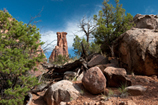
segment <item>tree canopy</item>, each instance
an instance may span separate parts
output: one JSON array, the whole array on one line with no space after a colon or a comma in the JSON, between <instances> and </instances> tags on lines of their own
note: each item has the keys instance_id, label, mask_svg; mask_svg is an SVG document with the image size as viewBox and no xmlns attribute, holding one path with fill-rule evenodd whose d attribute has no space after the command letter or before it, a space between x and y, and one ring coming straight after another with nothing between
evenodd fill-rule
<instances>
[{"instance_id":1,"label":"tree canopy","mask_svg":"<svg viewBox=\"0 0 158 105\"><path fill-rule=\"evenodd\" d=\"M95 31L94 30L93 35L95 38L95 43L100 44L102 44L102 48L101 48L103 52L110 53L110 49L109 48L114 40L123 33L131 28L134 24L133 20L133 16L129 13L125 14L125 9L122 8L122 4L119 4L119 0L115 0L116 6L115 8L112 4L109 4L109 0L104 0L103 5L102 11L101 9L98 14L99 15L94 15L94 19L97 23L97 27Z\"/></svg>"},{"instance_id":2,"label":"tree canopy","mask_svg":"<svg viewBox=\"0 0 158 105\"><path fill-rule=\"evenodd\" d=\"M81 55L83 51L81 50L83 50L81 44L82 43L84 48L85 48L87 54L96 53L100 52L100 45L96 44L93 42L87 42L85 38L83 37L84 38L80 38L80 37L76 35L74 39L73 48L74 46L74 51L77 56L81 56Z\"/></svg>"},{"instance_id":3,"label":"tree canopy","mask_svg":"<svg viewBox=\"0 0 158 105\"><path fill-rule=\"evenodd\" d=\"M31 24L27 26L27 24L23 24L23 22L19 22L15 19L7 12L0 11L0 104L7 105L19 105L23 104L23 101L25 96L30 89L38 83L35 77L29 75L29 71L37 69L35 67L36 63L40 62L42 61L44 57L43 53L37 54L39 45L40 45L44 44L39 42L40 38L40 33L38 32L39 28L38 30L35 25L32 26Z\"/></svg>"}]
</instances>

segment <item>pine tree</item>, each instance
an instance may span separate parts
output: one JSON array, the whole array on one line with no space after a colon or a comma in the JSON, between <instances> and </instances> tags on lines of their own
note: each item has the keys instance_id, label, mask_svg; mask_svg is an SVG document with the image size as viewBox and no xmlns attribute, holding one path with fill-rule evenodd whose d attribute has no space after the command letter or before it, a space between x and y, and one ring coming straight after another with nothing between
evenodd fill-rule
<instances>
[{"instance_id":1,"label":"pine tree","mask_svg":"<svg viewBox=\"0 0 158 105\"><path fill-rule=\"evenodd\" d=\"M85 38L83 37L84 38L80 38L80 37L76 35L74 39L73 48L74 46L74 51L77 56L81 56L81 55L83 51L81 50L83 50L81 44L82 41L83 46L86 50L87 52L85 53L89 54L94 53L99 53L100 51L100 45L96 44L93 42L87 42Z\"/></svg>"},{"instance_id":2,"label":"pine tree","mask_svg":"<svg viewBox=\"0 0 158 105\"><path fill-rule=\"evenodd\" d=\"M122 4L119 4L119 0L115 0L116 6L114 8L112 4L109 4L109 0L104 0L103 5L103 6L102 10L100 10L98 15L94 15L94 19L97 23L97 27L95 31L94 30L93 35L95 38L95 43L100 44L102 44L102 51L108 53L106 54L110 53L110 48L109 48L114 40L118 37L123 33L128 30L133 26L134 26L133 17L130 13L125 14L125 9L122 8Z\"/></svg>"},{"instance_id":3,"label":"pine tree","mask_svg":"<svg viewBox=\"0 0 158 105\"><path fill-rule=\"evenodd\" d=\"M19 22L15 19L7 12L0 11L0 104L5 105L22 105L25 96L30 89L38 83L35 77L29 75L29 71L32 70L36 70L35 66L37 62L41 62L43 60L44 56L42 53L38 55L37 54L37 50L38 46L44 44L42 43L37 43L40 39L40 33L37 31L40 30L35 27L37 26L33 26L31 25L27 26L27 24L23 24L23 22Z\"/></svg>"}]
</instances>

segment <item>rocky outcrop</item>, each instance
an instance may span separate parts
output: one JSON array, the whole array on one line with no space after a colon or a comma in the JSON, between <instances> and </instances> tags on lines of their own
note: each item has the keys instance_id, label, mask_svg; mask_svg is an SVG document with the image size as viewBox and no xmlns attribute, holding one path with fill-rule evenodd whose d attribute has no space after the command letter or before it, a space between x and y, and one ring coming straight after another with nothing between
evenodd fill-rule
<instances>
[{"instance_id":1,"label":"rocky outcrop","mask_svg":"<svg viewBox=\"0 0 158 105\"><path fill-rule=\"evenodd\" d=\"M158 75L158 40L158 33L153 31L154 30L146 29L132 28L134 29L129 30L120 36L115 42L114 46L115 55L119 57L120 59L120 66L124 68L129 72L133 72L137 74L152 75Z\"/></svg>"},{"instance_id":2,"label":"rocky outcrop","mask_svg":"<svg viewBox=\"0 0 158 105\"><path fill-rule=\"evenodd\" d=\"M157 15L144 15L138 14L133 18L135 25L136 23L136 28L145 28L152 29L156 29L158 25L158 19Z\"/></svg>"},{"instance_id":3,"label":"rocky outcrop","mask_svg":"<svg viewBox=\"0 0 158 105\"><path fill-rule=\"evenodd\" d=\"M82 83L86 90L87 90L91 93L94 94L98 94L102 92L103 92L106 87L106 79L101 70L97 67L93 67L89 69L88 69L84 75L82 81Z\"/></svg>"},{"instance_id":4,"label":"rocky outcrop","mask_svg":"<svg viewBox=\"0 0 158 105\"><path fill-rule=\"evenodd\" d=\"M66 36L68 34L65 32L57 32L57 47L56 45L52 52L50 57L49 58L50 63L51 62L55 61L55 60L58 56L59 55L65 56L68 57L68 48Z\"/></svg>"},{"instance_id":5,"label":"rocky outcrop","mask_svg":"<svg viewBox=\"0 0 158 105\"><path fill-rule=\"evenodd\" d=\"M136 15L134 18L135 23L137 28L132 28L132 29L127 31L118 38L115 41L113 45L114 45L114 50L115 56L116 56L120 58L120 66L126 69L128 73L133 72L136 74L151 75L158 75L158 40L158 33L155 31L157 26L157 17L154 15Z\"/></svg>"}]
</instances>

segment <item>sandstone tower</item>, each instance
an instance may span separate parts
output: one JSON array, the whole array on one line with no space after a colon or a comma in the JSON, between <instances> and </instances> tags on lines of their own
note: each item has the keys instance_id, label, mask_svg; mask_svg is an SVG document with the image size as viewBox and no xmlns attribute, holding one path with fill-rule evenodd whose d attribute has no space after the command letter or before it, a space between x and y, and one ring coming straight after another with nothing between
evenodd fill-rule
<instances>
[{"instance_id":1,"label":"sandstone tower","mask_svg":"<svg viewBox=\"0 0 158 105\"><path fill-rule=\"evenodd\" d=\"M57 58L59 54L60 55L68 57L68 49L66 35L68 34L65 32L59 32L55 33L57 34L57 47L56 45L52 52L50 57L49 58L49 62L53 62L56 58L56 56Z\"/></svg>"}]
</instances>

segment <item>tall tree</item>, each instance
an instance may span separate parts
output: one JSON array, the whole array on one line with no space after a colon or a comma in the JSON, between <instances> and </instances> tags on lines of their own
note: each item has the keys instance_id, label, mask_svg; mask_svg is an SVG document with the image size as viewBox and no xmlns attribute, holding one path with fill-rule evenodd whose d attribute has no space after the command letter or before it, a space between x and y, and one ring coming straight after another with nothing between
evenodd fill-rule
<instances>
[{"instance_id":1,"label":"tall tree","mask_svg":"<svg viewBox=\"0 0 158 105\"><path fill-rule=\"evenodd\" d=\"M89 41L91 37L92 32L95 30L96 26L96 25L93 19L89 17L90 18L83 17L80 22L79 27L81 30L82 31L84 32L86 37L86 40L89 44Z\"/></svg>"},{"instance_id":2,"label":"tall tree","mask_svg":"<svg viewBox=\"0 0 158 105\"><path fill-rule=\"evenodd\" d=\"M74 46L74 51L77 56L81 56L82 52L83 52L83 48L82 48L83 46L86 51L86 54L97 53L101 52L100 51L100 45L96 44L93 42L88 43L84 37L82 38L80 38L80 37L76 35L74 39L73 48Z\"/></svg>"},{"instance_id":3,"label":"tall tree","mask_svg":"<svg viewBox=\"0 0 158 105\"><path fill-rule=\"evenodd\" d=\"M41 51L42 50L37 50L39 46L40 45L44 44L39 42L41 36L37 29L35 25L32 26L31 24L27 25L28 24L23 24L23 22L19 22L15 19L7 12L0 11L0 104L5 105L22 105L23 103L24 97L30 89L38 83L35 77L29 75L29 71L31 70L35 70L36 68L35 67L36 63L40 62L42 61L44 57L43 53L38 54L37 52Z\"/></svg>"},{"instance_id":4,"label":"tall tree","mask_svg":"<svg viewBox=\"0 0 158 105\"><path fill-rule=\"evenodd\" d=\"M110 49L111 46L113 41L119 36L123 33L131 28L134 24L133 20L133 16L129 13L125 14L125 9L122 8L122 4L119 4L119 0L115 0L116 6L115 8L112 4L109 4L109 0L104 0L103 5L103 6L102 10L100 10L98 15L94 15L94 19L97 23L97 27L95 31L94 30L93 35L95 38L95 42L98 44L102 44L102 51L108 53L106 54L110 54L111 50Z\"/></svg>"}]
</instances>

